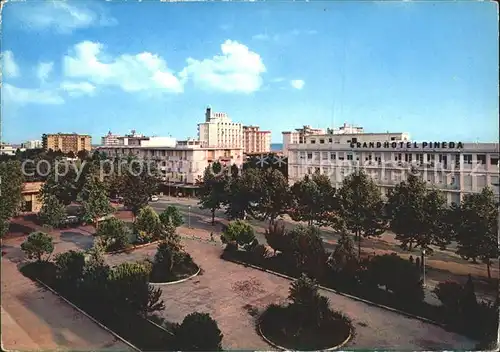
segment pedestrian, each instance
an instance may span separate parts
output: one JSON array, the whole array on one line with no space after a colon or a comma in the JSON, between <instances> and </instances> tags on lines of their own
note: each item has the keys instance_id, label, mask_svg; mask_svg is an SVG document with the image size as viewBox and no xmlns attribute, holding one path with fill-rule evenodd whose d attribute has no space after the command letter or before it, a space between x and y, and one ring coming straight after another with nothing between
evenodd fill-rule
<instances>
[{"instance_id":1,"label":"pedestrian","mask_svg":"<svg viewBox=\"0 0 500 352\"><path fill-rule=\"evenodd\" d=\"M213 242L214 241L213 232L211 232L210 235L210 241Z\"/></svg>"}]
</instances>

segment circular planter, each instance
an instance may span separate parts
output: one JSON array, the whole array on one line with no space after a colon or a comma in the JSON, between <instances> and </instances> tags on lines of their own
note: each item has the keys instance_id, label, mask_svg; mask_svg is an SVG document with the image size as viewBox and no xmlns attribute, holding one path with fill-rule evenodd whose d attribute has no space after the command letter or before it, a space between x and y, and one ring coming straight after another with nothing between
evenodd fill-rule
<instances>
[{"instance_id":1,"label":"circular planter","mask_svg":"<svg viewBox=\"0 0 500 352\"><path fill-rule=\"evenodd\" d=\"M190 276L179 280L166 282L148 282L152 285L157 286L163 286L172 285L184 282L189 280L199 275L201 269L198 265L195 273Z\"/></svg>"},{"instance_id":2,"label":"circular planter","mask_svg":"<svg viewBox=\"0 0 500 352\"><path fill-rule=\"evenodd\" d=\"M298 351L299 350L290 346L286 347L279 344L273 341L270 337L266 336L262 328L262 319L258 324L257 329L263 340L273 347L279 350L288 351ZM329 351L333 351L343 347L351 340L352 336L352 327L349 327L349 331L347 337L344 338L336 344L330 347L326 348L322 348L316 349L312 348L308 349L301 349L300 351ZM261 317L265 320L265 315Z\"/></svg>"}]
</instances>

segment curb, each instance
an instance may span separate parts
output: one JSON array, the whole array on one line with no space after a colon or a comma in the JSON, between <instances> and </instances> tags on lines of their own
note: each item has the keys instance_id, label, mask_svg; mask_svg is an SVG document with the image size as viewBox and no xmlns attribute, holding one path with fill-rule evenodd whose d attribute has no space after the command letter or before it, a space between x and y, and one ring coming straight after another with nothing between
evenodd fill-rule
<instances>
[{"instance_id":1,"label":"curb","mask_svg":"<svg viewBox=\"0 0 500 352\"><path fill-rule=\"evenodd\" d=\"M115 251L104 253L108 255L120 254L126 252L133 251L137 249L143 248L151 245L156 244L160 242L160 240L156 241L134 246L128 248L122 249Z\"/></svg>"},{"instance_id":2,"label":"curb","mask_svg":"<svg viewBox=\"0 0 500 352\"><path fill-rule=\"evenodd\" d=\"M259 334L264 340L267 343L273 347L279 350L287 351L291 351L288 349L273 342L266 337L262 332L260 322L258 325L258 330ZM327 349L317 350L320 351L333 351L338 349L342 347L347 344L352 337L352 329L350 329L349 333L346 339L341 343L333 347Z\"/></svg>"},{"instance_id":3,"label":"curb","mask_svg":"<svg viewBox=\"0 0 500 352\"><path fill-rule=\"evenodd\" d=\"M324 290L358 301L362 302L366 304L397 313L413 319L415 319L438 326L447 329L445 325L421 316L414 315L394 308L383 305L355 296L345 293L320 285L317 286ZM242 262L232 259L223 259L237 264L246 266L262 271L284 278L293 281L297 279L283 274L259 267L254 265Z\"/></svg>"},{"instance_id":4,"label":"curb","mask_svg":"<svg viewBox=\"0 0 500 352\"><path fill-rule=\"evenodd\" d=\"M201 269L197 264L198 269L197 269L196 273L186 278L180 280L169 282L161 282L157 283L149 282L149 284L156 286L163 286L172 285L184 282L189 280L199 275Z\"/></svg>"},{"instance_id":5,"label":"curb","mask_svg":"<svg viewBox=\"0 0 500 352\"><path fill-rule=\"evenodd\" d=\"M134 350L139 352L143 352L131 343L123 338L119 335L98 321L80 308L61 295L56 291L38 279L35 279L37 283L38 283L46 289L51 292L64 301L74 309L88 318L95 323L100 327L111 334L118 339L123 342Z\"/></svg>"}]
</instances>

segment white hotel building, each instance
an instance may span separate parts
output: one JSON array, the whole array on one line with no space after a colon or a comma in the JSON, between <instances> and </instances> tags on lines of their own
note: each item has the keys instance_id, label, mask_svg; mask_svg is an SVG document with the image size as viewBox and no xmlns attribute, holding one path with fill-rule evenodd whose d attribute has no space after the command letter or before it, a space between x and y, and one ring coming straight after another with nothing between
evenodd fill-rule
<instances>
[{"instance_id":1,"label":"white hotel building","mask_svg":"<svg viewBox=\"0 0 500 352\"><path fill-rule=\"evenodd\" d=\"M129 156L134 156L139 159L151 160L155 163L156 167L161 173L166 186L173 188L195 196L196 195L197 181L202 178L205 170L207 166L216 161L220 162L224 165L230 165L235 164L240 168L243 163L243 148L228 148L204 147L200 140L189 139L191 140L180 141L174 146L126 146L122 145L108 146L102 146L97 149L106 154L108 158L125 158Z\"/></svg>"},{"instance_id":2,"label":"white hotel building","mask_svg":"<svg viewBox=\"0 0 500 352\"><path fill-rule=\"evenodd\" d=\"M243 148L243 128L242 124L233 122L226 113L218 112L213 112L210 106L206 108L205 117L205 122L198 124L198 138L204 147L221 148Z\"/></svg>"},{"instance_id":3,"label":"white hotel building","mask_svg":"<svg viewBox=\"0 0 500 352\"><path fill-rule=\"evenodd\" d=\"M333 130L331 134L317 134L304 136L303 143L288 144L288 168L289 180L291 184L315 172L328 175L334 186L338 188L344 178L357 168L363 168L381 188L382 195L387 195L387 190L405 179L412 168L430 186L443 191L449 204L460 202L464 194L479 192L486 186L492 188L498 200L499 192L499 143L462 143L458 141L424 142L412 142L408 133L364 133L362 129L351 134L345 131Z\"/></svg>"}]
</instances>

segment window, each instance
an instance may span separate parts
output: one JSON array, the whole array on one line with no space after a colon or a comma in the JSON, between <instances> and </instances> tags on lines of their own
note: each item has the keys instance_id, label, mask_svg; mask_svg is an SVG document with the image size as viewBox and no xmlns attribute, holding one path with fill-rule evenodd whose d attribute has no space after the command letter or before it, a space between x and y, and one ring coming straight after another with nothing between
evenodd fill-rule
<instances>
[{"instance_id":1,"label":"window","mask_svg":"<svg viewBox=\"0 0 500 352\"><path fill-rule=\"evenodd\" d=\"M391 141L395 141L397 139L395 137L391 137Z\"/></svg>"},{"instance_id":2,"label":"window","mask_svg":"<svg viewBox=\"0 0 500 352\"><path fill-rule=\"evenodd\" d=\"M314 139L312 139L310 140L311 144L315 144L316 142L316 140Z\"/></svg>"},{"instance_id":3,"label":"window","mask_svg":"<svg viewBox=\"0 0 500 352\"><path fill-rule=\"evenodd\" d=\"M324 152L322 154L322 160L328 160L328 153Z\"/></svg>"},{"instance_id":4,"label":"window","mask_svg":"<svg viewBox=\"0 0 500 352\"><path fill-rule=\"evenodd\" d=\"M348 160L352 161L353 159L353 155L352 154L348 154L347 156L347 160Z\"/></svg>"},{"instance_id":5,"label":"window","mask_svg":"<svg viewBox=\"0 0 500 352\"><path fill-rule=\"evenodd\" d=\"M310 160L312 159L312 153L307 153L307 159Z\"/></svg>"},{"instance_id":6,"label":"window","mask_svg":"<svg viewBox=\"0 0 500 352\"><path fill-rule=\"evenodd\" d=\"M314 159L315 160L319 160L320 155L319 154L321 153L317 152L314 152L313 160Z\"/></svg>"},{"instance_id":7,"label":"window","mask_svg":"<svg viewBox=\"0 0 500 352\"><path fill-rule=\"evenodd\" d=\"M490 161L491 165L498 166L499 164L499 157L495 156L491 156L490 159Z\"/></svg>"},{"instance_id":8,"label":"window","mask_svg":"<svg viewBox=\"0 0 500 352\"><path fill-rule=\"evenodd\" d=\"M333 138L329 138L329 143L332 143L333 140L331 139Z\"/></svg>"},{"instance_id":9,"label":"window","mask_svg":"<svg viewBox=\"0 0 500 352\"><path fill-rule=\"evenodd\" d=\"M480 164L486 164L486 155L484 154L478 154L477 157L477 163Z\"/></svg>"},{"instance_id":10,"label":"window","mask_svg":"<svg viewBox=\"0 0 500 352\"><path fill-rule=\"evenodd\" d=\"M412 161L412 154L405 154L405 162L407 162L411 163Z\"/></svg>"},{"instance_id":11,"label":"window","mask_svg":"<svg viewBox=\"0 0 500 352\"><path fill-rule=\"evenodd\" d=\"M330 155L331 160L336 160L336 153L335 152L331 152Z\"/></svg>"},{"instance_id":12,"label":"window","mask_svg":"<svg viewBox=\"0 0 500 352\"><path fill-rule=\"evenodd\" d=\"M423 163L423 154L416 154L416 159L419 163Z\"/></svg>"},{"instance_id":13,"label":"window","mask_svg":"<svg viewBox=\"0 0 500 352\"><path fill-rule=\"evenodd\" d=\"M427 154L427 161L430 162L434 162L435 158L435 155L433 154Z\"/></svg>"},{"instance_id":14,"label":"window","mask_svg":"<svg viewBox=\"0 0 500 352\"><path fill-rule=\"evenodd\" d=\"M324 144L325 142L325 140L323 139L321 139L319 140L320 144Z\"/></svg>"},{"instance_id":15,"label":"window","mask_svg":"<svg viewBox=\"0 0 500 352\"><path fill-rule=\"evenodd\" d=\"M467 164L472 164L472 154L464 154L464 163Z\"/></svg>"}]
</instances>

